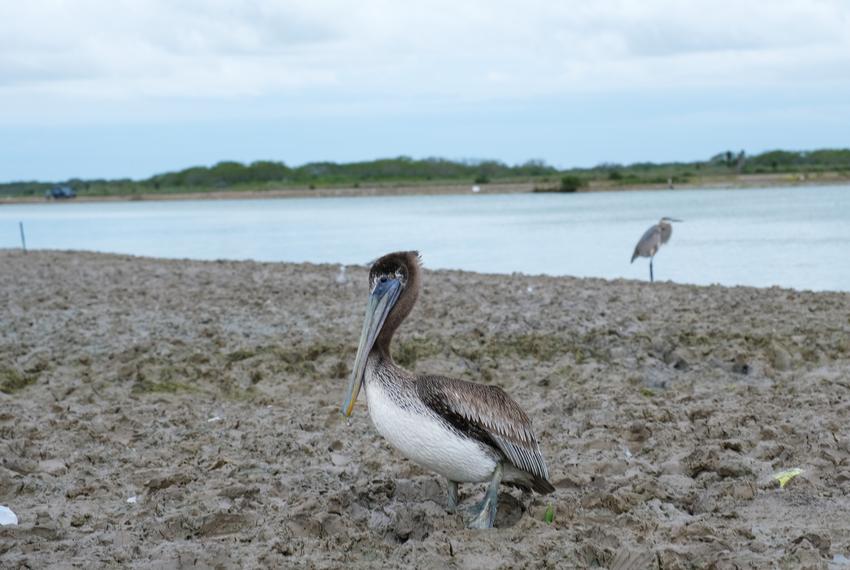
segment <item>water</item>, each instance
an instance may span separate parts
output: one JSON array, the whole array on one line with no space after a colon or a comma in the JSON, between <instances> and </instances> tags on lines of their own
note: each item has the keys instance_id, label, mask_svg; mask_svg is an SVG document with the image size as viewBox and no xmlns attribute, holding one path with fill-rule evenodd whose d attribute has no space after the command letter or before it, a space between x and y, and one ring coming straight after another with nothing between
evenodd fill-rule
<instances>
[{"instance_id":1,"label":"water","mask_svg":"<svg viewBox=\"0 0 850 570\"><path fill-rule=\"evenodd\" d=\"M683 219L654 261L656 279L683 283L767 286L775 285L812 290L850 290L850 186L726 190L642 191L600 193L426 196L255 200L29 204L0 206L0 248L19 247L18 221L24 221L28 248L78 249L161 257L203 259L251 259L268 261L365 263L385 252L401 249L419 249L428 268L461 268L474 271L648 279L648 260L628 261L642 232L664 215Z\"/></svg>"}]
</instances>

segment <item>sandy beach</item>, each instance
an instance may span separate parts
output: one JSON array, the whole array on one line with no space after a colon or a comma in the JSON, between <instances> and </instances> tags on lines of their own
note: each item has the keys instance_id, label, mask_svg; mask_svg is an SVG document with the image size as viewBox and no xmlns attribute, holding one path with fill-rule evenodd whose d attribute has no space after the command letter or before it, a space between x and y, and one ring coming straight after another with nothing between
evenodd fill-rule
<instances>
[{"instance_id":1,"label":"sandy beach","mask_svg":"<svg viewBox=\"0 0 850 570\"><path fill-rule=\"evenodd\" d=\"M348 267L344 284L335 265L167 260L89 253L0 251L0 502L18 515L19 525L0 527L0 567L274 568L848 568L850 551L850 294L512 275L486 275L455 271L426 271L420 302L395 339L394 356L406 368L501 385L532 417L557 492L544 498L503 487L496 530L466 530L461 515L445 514L445 482L402 457L374 431L363 396L349 421L338 410L357 345L366 294L366 268ZM484 486L463 485L463 505L479 500ZM803 471L782 489L773 475L794 467ZM544 520L549 505L555 512L551 525Z\"/></svg>"}]
</instances>

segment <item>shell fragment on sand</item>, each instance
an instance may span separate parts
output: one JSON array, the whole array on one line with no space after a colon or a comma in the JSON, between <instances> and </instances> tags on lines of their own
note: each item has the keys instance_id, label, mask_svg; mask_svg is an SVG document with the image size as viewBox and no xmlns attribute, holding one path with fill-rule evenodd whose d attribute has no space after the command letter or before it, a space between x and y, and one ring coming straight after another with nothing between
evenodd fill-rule
<instances>
[{"instance_id":1,"label":"shell fragment on sand","mask_svg":"<svg viewBox=\"0 0 850 570\"><path fill-rule=\"evenodd\" d=\"M14 512L6 506L0 505L0 526L17 525L18 523L18 518Z\"/></svg>"},{"instance_id":2,"label":"shell fragment on sand","mask_svg":"<svg viewBox=\"0 0 850 570\"><path fill-rule=\"evenodd\" d=\"M799 468L795 468L787 470L774 474L773 478L779 482L780 488L784 488L791 480L803 473L803 470Z\"/></svg>"}]
</instances>

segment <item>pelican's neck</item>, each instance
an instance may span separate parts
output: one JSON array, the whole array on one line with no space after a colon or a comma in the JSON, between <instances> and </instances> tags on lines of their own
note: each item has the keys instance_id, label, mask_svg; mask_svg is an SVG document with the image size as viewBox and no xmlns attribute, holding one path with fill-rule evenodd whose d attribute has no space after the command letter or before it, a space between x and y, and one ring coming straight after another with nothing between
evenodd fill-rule
<instances>
[{"instance_id":1,"label":"pelican's neck","mask_svg":"<svg viewBox=\"0 0 850 570\"><path fill-rule=\"evenodd\" d=\"M383 358L392 363L390 347L394 334L412 310L417 300L419 292L419 272L417 263L409 264L408 281L397 302L388 315L373 347L372 352L378 351Z\"/></svg>"},{"instance_id":2,"label":"pelican's neck","mask_svg":"<svg viewBox=\"0 0 850 570\"><path fill-rule=\"evenodd\" d=\"M390 355L376 348L373 348L369 355L367 367L374 371L378 369L387 369L396 367L395 363Z\"/></svg>"},{"instance_id":3,"label":"pelican's neck","mask_svg":"<svg viewBox=\"0 0 850 570\"><path fill-rule=\"evenodd\" d=\"M379 383L385 387L398 389L409 384L414 375L396 364L389 353L373 347L367 362L367 371L365 377L365 382L367 391L369 390L369 386L376 382Z\"/></svg>"},{"instance_id":4,"label":"pelican's neck","mask_svg":"<svg viewBox=\"0 0 850 570\"><path fill-rule=\"evenodd\" d=\"M372 350L372 354L376 354L383 361L393 362L390 349L393 336L400 323L388 318L386 324L379 334Z\"/></svg>"}]
</instances>

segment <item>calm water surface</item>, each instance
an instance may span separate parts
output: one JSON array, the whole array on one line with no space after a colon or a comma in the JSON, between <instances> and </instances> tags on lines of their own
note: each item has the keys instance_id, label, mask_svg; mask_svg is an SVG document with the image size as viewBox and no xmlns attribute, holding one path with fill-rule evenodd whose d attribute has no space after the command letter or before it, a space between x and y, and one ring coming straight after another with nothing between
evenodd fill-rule
<instances>
[{"instance_id":1,"label":"calm water surface","mask_svg":"<svg viewBox=\"0 0 850 570\"><path fill-rule=\"evenodd\" d=\"M0 248L19 247L18 221L24 222L29 248L79 249L173 258L364 263L390 250L419 249L428 267L463 269L484 272L564 275L648 279L648 262L644 258L628 263L637 239L663 215L684 219L655 259L655 278L685 283L768 286L772 285L815 290L850 290L850 186L730 190L640 191L606 193L479 195L158 202L60 203L0 206Z\"/></svg>"}]
</instances>

